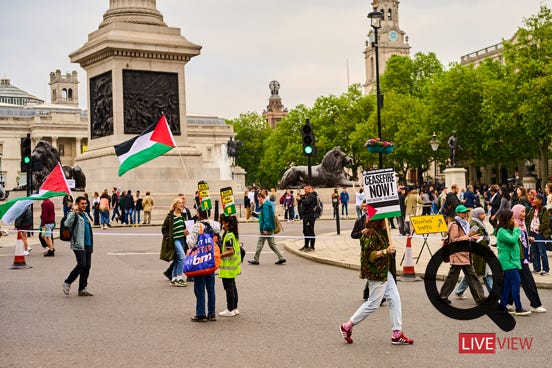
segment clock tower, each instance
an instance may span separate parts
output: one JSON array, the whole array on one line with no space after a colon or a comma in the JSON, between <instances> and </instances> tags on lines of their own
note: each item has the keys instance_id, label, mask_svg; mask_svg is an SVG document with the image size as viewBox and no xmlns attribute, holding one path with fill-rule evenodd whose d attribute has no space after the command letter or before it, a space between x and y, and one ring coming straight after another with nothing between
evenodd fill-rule
<instances>
[{"instance_id":1,"label":"clock tower","mask_svg":"<svg viewBox=\"0 0 552 368\"><path fill-rule=\"evenodd\" d=\"M386 64L389 58L394 55L410 56L410 47L408 43L408 37L405 32L400 29L399 24L399 0L384 0L380 1L374 0L372 4L374 11L379 10L384 16L381 22L381 27L378 31L379 45L378 43L379 59L380 64L379 67L380 75L384 73ZM366 80L363 85L365 93L368 93L374 89L376 84L376 73L375 36L373 28L370 27L368 38L364 52L365 58L365 68Z\"/></svg>"}]
</instances>

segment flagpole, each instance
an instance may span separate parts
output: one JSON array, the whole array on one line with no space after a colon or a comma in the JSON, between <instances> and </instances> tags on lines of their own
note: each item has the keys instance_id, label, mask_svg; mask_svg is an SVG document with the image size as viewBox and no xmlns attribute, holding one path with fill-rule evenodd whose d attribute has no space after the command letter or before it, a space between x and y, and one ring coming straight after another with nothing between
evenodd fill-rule
<instances>
[{"instance_id":1,"label":"flagpole","mask_svg":"<svg viewBox=\"0 0 552 368\"><path fill-rule=\"evenodd\" d=\"M185 165L182 157L181 152L177 153L179 154L180 160L184 169L187 178L190 179L190 176L187 170L186 165Z\"/></svg>"}]
</instances>

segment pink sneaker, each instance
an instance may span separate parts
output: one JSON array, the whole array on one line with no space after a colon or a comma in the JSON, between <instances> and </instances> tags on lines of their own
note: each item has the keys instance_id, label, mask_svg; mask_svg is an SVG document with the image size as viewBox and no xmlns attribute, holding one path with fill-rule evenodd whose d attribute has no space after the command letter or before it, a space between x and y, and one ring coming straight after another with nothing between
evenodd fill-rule
<instances>
[{"instance_id":1,"label":"pink sneaker","mask_svg":"<svg viewBox=\"0 0 552 368\"><path fill-rule=\"evenodd\" d=\"M396 337L392 337L391 342L395 345L411 345L415 342L413 340L407 337L401 332L400 336Z\"/></svg>"},{"instance_id":2,"label":"pink sneaker","mask_svg":"<svg viewBox=\"0 0 552 368\"><path fill-rule=\"evenodd\" d=\"M353 339L351 338L352 334L352 328L348 330L344 327L344 324L341 324L340 327L340 332L345 341L350 344L353 343Z\"/></svg>"}]
</instances>

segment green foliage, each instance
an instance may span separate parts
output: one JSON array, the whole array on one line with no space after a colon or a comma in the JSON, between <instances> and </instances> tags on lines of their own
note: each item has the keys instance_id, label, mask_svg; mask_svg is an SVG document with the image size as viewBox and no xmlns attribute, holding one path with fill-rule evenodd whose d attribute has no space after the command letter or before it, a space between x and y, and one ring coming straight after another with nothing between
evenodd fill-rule
<instances>
[{"instance_id":1,"label":"green foliage","mask_svg":"<svg viewBox=\"0 0 552 368\"><path fill-rule=\"evenodd\" d=\"M552 136L552 10L542 5L539 14L527 19L511 42L504 42L504 64L489 59L476 67L457 64L451 64L446 71L434 53L418 53L412 58L401 56L391 57L381 78L381 89L384 96L384 106L381 112L382 140L392 141L395 145L394 152L384 156L384 167L395 167L404 181L409 169L418 169L419 173L426 171L435 158L439 164L448 164L447 140L454 129L457 133L461 149L458 159L460 166L473 168L486 165L501 166L511 169L521 162L539 155L545 163L548 159L548 149ZM248 173L248 182L256 182L268 186L275 186L286 169L294 165L307 165L307 156L302 153L301 127L309 117L314 130L318 155L312 158L312 165L318 164L327 151L337 146L353 158L353 174L360 165L366 169L378 165L378 155L369 153L364 145L367 139L378 137L375 93L363 95L360 85L355 85L339 96L320 96L311 108L301 105L292 110L274 129L269 129L258 114L248 113L231 122L243 144L238 162ZM440 143L438 151L434 154L429 143L434 131ZM540 176L547 179L547 166Z\"/></svg>"},{"instance_id":2,"label":"green foliage","mask_svg":"<svg viewBox=\"0 0 552 368\"><path fill-rule=\"evenodd\" d=\"M233 126L236 133L236 140L242 141L242 147L240 148L237 163L240 166L247 172L247 184L263 182L261 173L259 169L259 164L264 152L264 142L271 133L271 130L263 120L262 116L254 112L249 112L241 115L237 118L233 120L228 120L227 123Z\"/></svg>"}]
</instances>

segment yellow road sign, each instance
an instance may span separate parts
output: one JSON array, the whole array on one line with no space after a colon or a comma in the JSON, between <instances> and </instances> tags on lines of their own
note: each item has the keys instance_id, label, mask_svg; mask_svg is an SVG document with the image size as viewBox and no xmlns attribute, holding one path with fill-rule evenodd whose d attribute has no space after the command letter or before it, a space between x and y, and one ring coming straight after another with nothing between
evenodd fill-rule
<instances>
[{"instance_id":1,"label":"yellow road sign","mask_svg":"<svg viewBox=\"0 0 552 368\"><path fill-rule=\"evenodd\" d=\"M417 234L428 234L433 233L448 232L448 227L443 215L437 215L415 216L410 217L411 225L413 225L414 229Z\"/></svg>"}]
</instances>

